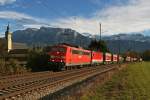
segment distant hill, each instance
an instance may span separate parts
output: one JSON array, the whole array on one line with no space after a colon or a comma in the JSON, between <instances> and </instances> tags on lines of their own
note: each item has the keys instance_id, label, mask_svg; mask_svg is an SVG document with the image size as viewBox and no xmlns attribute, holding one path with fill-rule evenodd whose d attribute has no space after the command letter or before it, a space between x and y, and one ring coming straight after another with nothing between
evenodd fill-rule
<instances>
[{"instance_id":1,"label":"distant hill","mask_svg":"<svg viewBox=\"0 0 150 100\"><path fill-rule=\"evenodd\" d=\"M119 49L119 45L120 45L120 49L121 53L123 53L129 50L132 51L142 52L146 50L150 50L150 42L146 42L145 40L145 42L130 40L106 40L107 42L107 44L110 50L115 53L118 53Z\"/></svg>"},{"instance_id":2,"label":"distant hill","mask_svg":"<svg viewBox=\"0 0 150 100\"><path fill-rule=\"evenodd\" d=\"M109 36L103 37L104 40L118 40L120 37L120 40L124 40L133 41L146 42L150 42L150 36L145 36L139 33L135 33L133 34L121 34ZM119 38L118 39L118 37L119 37Z\"/></svg>"},{"instance_id":3,"label":"distant hill","mask_svg":"<svg viewBox=\"0 0 150 100\"><path fill-rule=\"evenodd\" d=\"M41 29L35 29L29 28L25 30L19 30L14 32L13 35L13 40L16 42L27 43L29 45L51 45L59 43L64 43L62 42L73 44L79 45L86 46L90 43L91 39L87 38L89 37L84 36L79 33L75 31L70 29L56 28L44 27L39 28Z\"/></svg>"},{"instance_id":4,"label":"distant hill","mask_svg":"<svg viewBox=\"0 0 150 100\"><path fill-rule=\"evenodd\" d=\"M44 46L49 45L53 45L59 43L67 43L75 45L80 45L84 47L87 47L93 38L96 37L98 40L99 36L94 36L88 33L82 33L82 34L71 29L58 28L44 27L39 28L41 29L27 28L29 29L15 31L13 34L13 40L16 42L21 43L25 43L31 46L36 45L40 45ZM121 52L124 52L128 50L134 50L139 52L143 52L145 50L150 49L150 38L149 36L145 36L141 34L137 33L135 34L121 34L109 36L102 37L102 39L106 41L108 46L110 50L111 51L117 53L118 51L119 44L120 42ZM119 39L118 37L120 37L120 41Z\"/></svg>"},{"instance_id":5,"label":"distant hill","mask_svg":"<svg viewBox=\"0 0 150 100\"><path fill-rule=\"evenodd\" d=\"M135 33L133 34L121 34L109 36L103 37L103 40L107 41L108 46L112 52L117 52L118 50L119 45L120 43L121 52L126 52L128 50L133 50L138 52L142 52L146 50L150 49L150 36L145 36L141 34L137 33L135 35Z\"/></svg>"}]
</instances>

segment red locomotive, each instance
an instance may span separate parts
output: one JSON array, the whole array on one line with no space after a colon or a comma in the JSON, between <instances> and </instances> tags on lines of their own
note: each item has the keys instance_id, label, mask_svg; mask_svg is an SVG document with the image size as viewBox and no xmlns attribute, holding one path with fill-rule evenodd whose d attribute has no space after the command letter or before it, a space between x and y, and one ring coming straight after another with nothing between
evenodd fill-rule
<instances>
[{"instance_id":1,"label":"red locomotive","mask_svg":"<svg viewBox=\"0 0 150 100\"><path fill-rule=\"evenodd\" d=\"M86 50L82 48L75 47L63 44L59 44L61 45L52 46L50 51L48 53L50 56L49 62L51 69L56 70L62 70L74 68L78 67L77 68L89 65L98 65L103 63L106 64L121 62L123 61L123 57L120 56L120 55L108 53L107 52L105 53L97 51ZM130 60L131 62L131 57L126 57L125 61L129 62Z\"/></svg>"},{"instance_id":2,"label":"red locomotive","mask_svg":"<svg viewBox=\"0 0 150 100\"><path fill-rule=\"evenodd\" d=\"M91 64L91 51L82 49L83 48L78 48L65 45L56 45L58 46L53 46L48 54L50 55L49 63L51 64L53 68L51 69L57 70L57 69L59 70L70 69L74 67L80 67Z\"/></svg>"}]
</instances>

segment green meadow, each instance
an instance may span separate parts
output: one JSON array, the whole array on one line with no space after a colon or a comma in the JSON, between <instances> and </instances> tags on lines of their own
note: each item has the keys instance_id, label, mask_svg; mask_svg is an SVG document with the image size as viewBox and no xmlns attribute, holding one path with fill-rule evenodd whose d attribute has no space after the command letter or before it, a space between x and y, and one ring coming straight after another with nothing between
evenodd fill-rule
<instances>
[{"instance_id":1,"label":"green meadow","mask_svg":"<svg viewBox=\"0 0 150 100\"><path fill-rule=\"evenodd\" d=\"M114 75L111 80L107 82L103 85L99 86L94 90L89 91L88 93L81 97L83 98L80 99L85 100L150 100L150 62L140 62L138 63L130 64L125 68L121 71Z\"/></svg>"}]
</instances>

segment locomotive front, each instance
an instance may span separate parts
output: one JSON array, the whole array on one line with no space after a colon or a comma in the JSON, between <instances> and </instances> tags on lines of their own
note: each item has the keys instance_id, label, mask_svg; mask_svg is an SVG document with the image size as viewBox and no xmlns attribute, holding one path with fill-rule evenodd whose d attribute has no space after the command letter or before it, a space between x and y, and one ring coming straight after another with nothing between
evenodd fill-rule
<instances>
[{"instance_id":1,"label":"locomotive front","mask_svg":"<svg viewBox=\"0 0 150 100\"><path fill-rule=\"evenodd\" d=\"M50 58L48 62L52 70L64 70L65 63L66 61L66 56L67 48L64 46L55 46L51 47L51 49L48 54L49 54Z\"/></svg>"}]
</instances>

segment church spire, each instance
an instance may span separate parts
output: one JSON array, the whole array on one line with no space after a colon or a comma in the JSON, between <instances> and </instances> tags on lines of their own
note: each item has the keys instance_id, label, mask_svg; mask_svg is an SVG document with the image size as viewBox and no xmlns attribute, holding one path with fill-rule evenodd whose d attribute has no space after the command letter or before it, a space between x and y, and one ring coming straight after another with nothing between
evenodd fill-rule
<instances>
[{"instance_id":1,"label":"church spire","mask_svg":"<svg viewBox=\"0 0 150 100\"><path fill-rule=\"evenodd\" d=\"M9 23L8 21L7 31L9 32Z\"/></svg>"},{"instance_id":2,"label":"church spire","mask_svg":"<svg viewBox=\"0 0 150 100\"><path fill-rule=\"evenodd\" d=\"M8 39L9 29L10 29L9 26L9 21L7 27L5 34L6 41Z\"/></svg>"},{"instance_id":3,"label":"church spire","mask_svg":"<svg viewBox=\"0 0 150 100\"><path fill-rule=\"evenodd\" d=\"M5 36L7 43L7 51L10 52L8 51L12 50L12 32L11 34L9 30L10 30L9 22L8 24L7 27L5 34Z\"/></svg>"}]
</instances>

